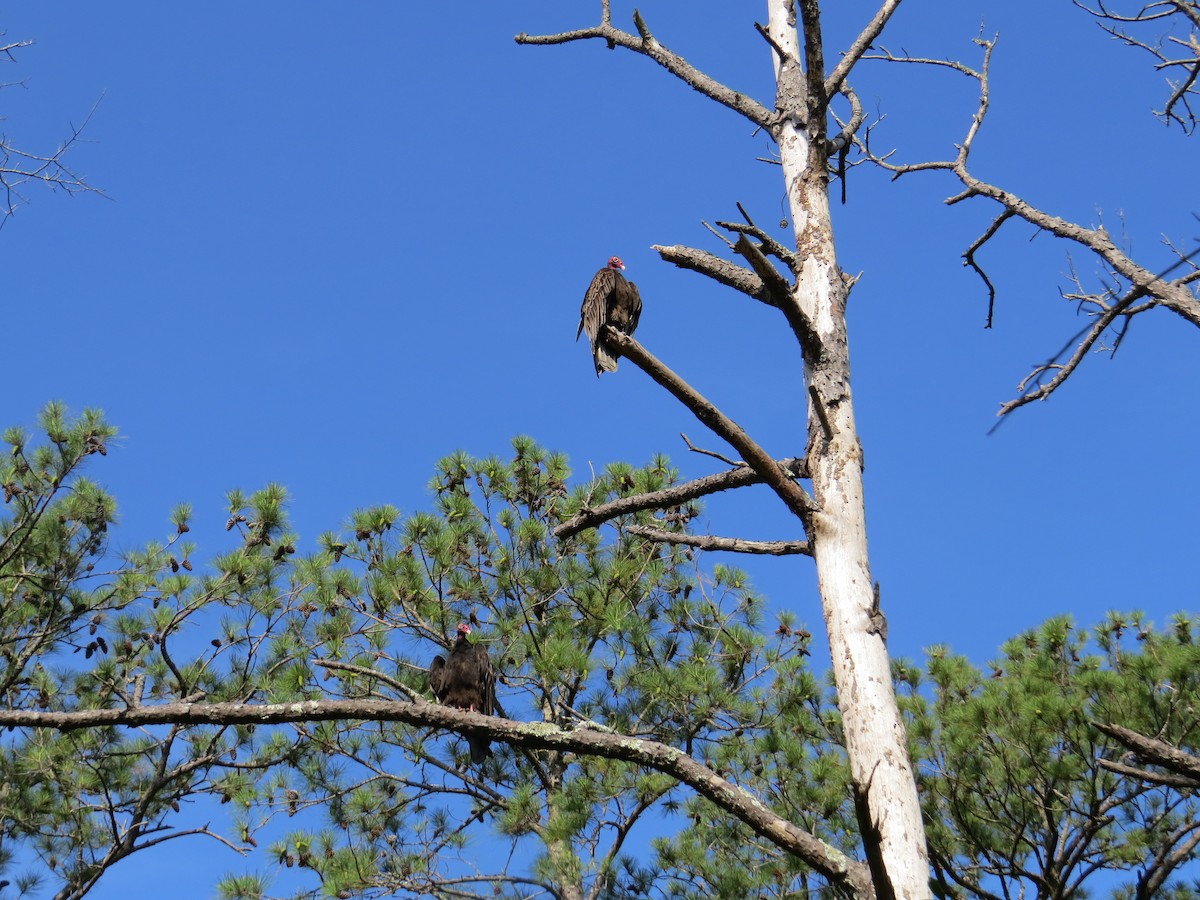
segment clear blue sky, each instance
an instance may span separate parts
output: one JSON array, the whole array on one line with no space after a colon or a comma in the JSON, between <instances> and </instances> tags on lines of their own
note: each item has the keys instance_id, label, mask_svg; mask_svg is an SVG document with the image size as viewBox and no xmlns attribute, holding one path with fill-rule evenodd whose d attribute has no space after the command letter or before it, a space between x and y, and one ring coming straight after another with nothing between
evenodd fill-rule
<instances>
[{"instance_id":1,"label":"clear blue sky","mask_svg":"<svg viewBox=\"0 0 1200 900\"><path fill-rule=\"evenodd\" d=\"M49 2L6 6L0 28L37 43L0 68L0 106L8 139L29 150L51 147L103 97L71 162L109 198L59 196L35 189L0 234L6 321L0 425L30 423L48 399L105 409L124 437L92 473L116 494L123 517L115 545L133 547L168 534L171 506L191 501L200 551L223 535L225 491L284 482L305 548L360 506L389 502L408 513L425 507L433 462L453 450L502 454L518 432L569 454L576 472L667 451L689 478L713 471L713 461L686 452L678 433L715 448L698 423L629 364L597 382L585 346L573 342L583 288L610 254L622 255L646 302L638 337L780 457L802 453L805 430L800 355L774 312L659 261L649 245L684 243L721 251L700 221L735 218L738 200L763 224L780 219L783 189L765 137L641 58L596 44L518 48L512 36L592 24L600 4L549 0L478 4L92 4ZM1138 319L1115 361L1098 354L1050 402L1023 409L989 438L994 413L1028 371L1083 324L1061 297L1071 247L1015 225L983 256L999 291L995 329L985 332L986 292L959 257L996 212L985 204L943 205L956 185L933 174L892 182L865 167L855 170L834 221L843 269L864 273L849 302L854 385L865 452L871 550L897 656L943 642L983 663L1003 640L1061 611L1092 624L1110 609L1147 609L1156 621L1197 606L1196 549L1200 483L1194 460L1200 425L1195 330L1167 313ZM1172 262L1159 237L1197 238L1196 144L1151 117L1165 90L1145 57L1117 45L1068 2L940 1L903 6L880 43L915 54L980 61L972 37L999 33L989 118L977 147L977 172L1062 217L1106 226L1150 267ZM870 114L887 116L871 138L907 160L949 156L975 108L974 84L960 75L873 64L853 80ZM640 7L659 40L719 78L771 105L771 56L752 26L765 4L644 0ZM712 532L768 539L798 537L798 526L766 491L710 504ZM813 569L807 560L742 561L772 601L821 630ZM847 45L877 4L829 4L828 55ZM631 4L614 2L615 19L630 28ZM1084 277L1099 275L1090 257L1074 254ZM203 870L236 864L228 853Z\"/></svg>"}]
</instances>

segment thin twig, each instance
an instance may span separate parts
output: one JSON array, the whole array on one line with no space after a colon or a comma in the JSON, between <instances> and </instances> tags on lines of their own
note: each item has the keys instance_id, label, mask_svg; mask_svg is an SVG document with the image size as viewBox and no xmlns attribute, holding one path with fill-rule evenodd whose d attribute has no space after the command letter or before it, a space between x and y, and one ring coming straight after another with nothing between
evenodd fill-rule
<instances>
[{"instance_id":1,"label":"thin twig","mask_svg":"<svg viewBox=\"0 0 1200 900\"><path fill-rule=\"evenodd\" d=\"M717 452L698 447L694 445L685 433L681 432L679 433L690 451L715 458L733 467L740 467L746 465L744 461L735 461Z\"/></svg>"}]
</instances>

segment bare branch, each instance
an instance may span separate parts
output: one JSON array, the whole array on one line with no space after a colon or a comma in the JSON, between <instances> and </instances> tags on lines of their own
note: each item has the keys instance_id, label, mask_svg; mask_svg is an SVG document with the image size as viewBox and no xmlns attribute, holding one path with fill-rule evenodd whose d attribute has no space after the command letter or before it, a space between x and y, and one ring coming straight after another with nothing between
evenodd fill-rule
<instances>
[{"instance_id":1,"label":"bare branch","mask_svg":"<svg viewBox=\"0 0 1200 900\"><path fill-rule=\"evenodd\" d=\"M964 264L972 267L983 281L988 291L988 310L985 328L989 329L993 327L994 314L995 288L988 276L976 260L975 253L997 233L999 229L1014 213L1010 210L1004 210L993 222L985 232L970 245L963 255Z\"/></svg>"},{"instance_id":2,"label":"bare branch","mask_svg":"<svg viewBox=\"0 0 1200 900\"><path fill-rule=\"evenodd\" d=\"M1192 105L1192 98L1198 94L1197 85L1200 78L1200 3L1195 0L1164 0L1143 5L1136 12L1127 15L1112 11L1101 1L1093 7L1077 0L1073 0L1074 5L1095 17L1099 27L1114 38L1129 46L1146 51L1156 60L1155 69L1168 72L1182 70L1182 76L1177 80L1166 78L1170 94L1162 110L1153 113L1167 124L1178 123L1186 134L1193 134L1200 123L1197 112ZM1153 44L1136 38L1125 28L1106 23L1137 24L1155 23L1157 40ZM1164 21L1170 26L1176 23L1187 32L1185 38L1161 30ZM1167 42L1177 49L1169 53L1164 46Z\"/></svg>"},{"instance_id":3,"label":"bare branch","mask_svg":"<svg viewBox=\"0 0 1200 900\"><path fill-rule=\"evenodd\" d=\"M707 495L750 485L763 483L763 478L749 466L743 465L736 468L697 479L659 491L624 497L591 509L586 509L554 529L555 537L561 540L568 538L587 528L595 527L620 516L653 509L662 509L684 504ZM793 477L806 477L805 462L797 457L775 461L778 467Z\"/></svg>"},{"instance_id":4,"label":"bare branch","mask_svg":"<svg viewBox=\"0 0 1200 900\"><path fill-rule=\"evenodd\" d=\"M1002 417L1020 407L1032 402L1045 399L1066 381L1069 376L1075 371L1112 323L1120 316L1134 314L1128 308L1141 294L1135 291L1098 317L1096 321L1082 329L1066 342L1060 350L1040 365L1018 385L1018 397L1002 405L997 415ZM1065 363L1058 362L1081 336L1082 339ZM1054 377L1043 383L1040 379L1050 372L1055 372ZM1031 382L1038 386L1033 390L1027 390Z\"/></svg>"},{"instance_id":5,"label":"bare branch","mask_svg":"<svg viewBox=\"0 0 1200 900\"><path fill-rule=\"evenodd\" d=\"M845 53L842 59L825 80L824 89L826 97L831 97L836 93L841 92L846 78L858 61L880 35L892 15L902 0L885 0L875 15Z\"/></svg>"},{"instance_id":6,"label":"bare branch","mask_svg":"<svg viewBox=\"0 0 1200 900\"><path fill-rule=\"evenodd\" d=\"M680 267L697 271L722 284L732 287L761 302L784 312L793 331L802 347L813 349L819 345L819 338L798 304L791 301L791 285L766 258L760 248L748 239L748 233L758 237L762 231L752 224L734 227L731 223L717 223L739 235L734 248L751 263L755 271L748 270L705 251L682 246L653 246L663 259ZM779 257L793 265L798 265L794 255L780 249Z\"/></svg>"},{"instance_id":7,"label":"bare branch","mask_svg":"<svg viewBox=\"0 0 1200 900\"><path fill-rule=\"evenodd\" d=\"M741 223L722 221L717 221L717 225L734 233L748 235L758 240L761 245L759 249L764 253L773 256L783 262L792 272L794 276L797 272L800 264L798 258L794 252L776 240L764 230L752 222ZM735 246L730 242L730 247Z\"/></svg>"},{"instance_id":8,"label":"bare branch","mask_svg":"<svg viewBox=\"0 0 1200 900\"><path fill-rule=\"evenodd\" d=\"M1152 271L1137 264L1115 245L1104 228L1087 229L1037 209L1019 197L969 175L964 169L958 174L972 195L987 197L1002 205L1008 211L1039 228L1083 246L1101 258L1118 274L1130 282L1140 295L1150 296L1158 304L1171 310L1195 326L1200 327L1200 300L1182 283L1163 280Z\"/></svg>"},{"instance_id":9,"label":"bare branch","mask_svg":"<svg viewBox=\"0 0 1200 900\"><path fill-rule=\"evenodd\" d=\"M100 104L98 99L80 126L72 128L70 135L50 155L40 155L18 149L0 135L0 190L5 196L0 208L0 228L13 215L18 207L27 201L19 188L30 183L39 183L53 190L61 190L69 194L82 193L94 193L104 197L102 192L88 184L83 176L67 166L65 159L70 150L82 139L82 134ZM28 46L29 42L19 42L0 49L0 53L8 53L13 49Z\"/></svg>"},{"instance_id":10,"label":"bare branch","mask_svg":"<svg viewBox=\"0 0 1200 900\"><path fill-rule=\"evenodd\" d=\"M983 50L983 63L978 71L956 61L892 55L889 51L863 58L949 68L974 79L979 83L979 102L954 159L900 164L872 153L864 141L856 141L865 159L898 177L919 171L951 171L964 188L946 200L948 206L981 197L998 204L1000 211L985 231L965 251L962 259L978 273L988 291L987 328L994 320L995 288L978 260L978 253L1007 223L1018 218L1040 230L1079 245L1104 262L1113 277L1128 284L1127 292L1118 302L1105 302L1104 295L1080 293L1077 298L1086 299L1096 318L1028 376L1018 388L1021 396L1001 406L1001 416L1035 400L1045 399L1068 379L1093 347L1097 346L1107 329L1123 321L1114 345L1119 346L1131 317L1161 305L1200 328L1200 301L1193 284L1196 266L1182 278L1167 280L1169 273L1190 259L1177 251L1180 261L1166 271L1157 274L1132 260L1112 239L1104 227L1086 228L1039 209L1016 194L974 176L969 167L970 154L990 105L990 64L996 41L977 37L974 42ZM1037 384L1036 389L1027 391L1029 383ZM1099 12L1111 15L1101 4ZM1194 0L1183 1L1195 8ZM1170 6L1177 0L1164 0Z\"/></svg>"},{"instance_id":11,"label":"bare branch","mask_svg":"<svg viewBox=\"0 0 1200 900\"><path fill-rule=\"evenodd\" d=\"M1112 345L1113 356L1123 340L1133 317L1154 308L1157 304L1151 301L1134 306L1136 302L1146 296L1147 289L1135 287L1114 303L1109 303L1107 298L1115 295L1117 288L1110 288L1103 294L1085 293L1080 285L1079 293L1063 295L1068 299L1073 299L1094 308L1095 321L1076 332L1060 349L1018 384L1019 398L1002 405L998 415L1002 416L1030 402L1046 398L1070 376L1083 360L1088 352L1099 343L1105 332L1119 319L1124 318L1124 323ZM1189 265L1194 271L1175 283L1181 285L1189 283L1197 273L1192 257L1180 255L1180 259L1156 277L1162 279L1180 266ZM1081 341L1065 363L1059 363L1077 341ZM1057 374L1044 384L1041 378L1052 371ZM1036 389L1026 393L1031 382L1037 385ZM1193 251L1193 255L1200 252L1199 244ZM1073 274L1074 282L1079 285L1079 278Z\"/></svg>"},{"instance_id":12,"label":"bare branch","mask_svg":"<svg viewBox=\"0 0 1200 900\"><path fill-rule=\"evenodd\" d=\"M740 233L736 242L734 248L751 266L775 301L772 305L782 308L791 296L792 288L788 281L779 273L765 256L759 246L750 241L745 233Z\"/></svg>"},{"instance_id":13,"label":"bare branch","mask_svg":"<svg viewBox=\"0 0 1200 900\"><path fill-rule=\"evenodd\" d=\"M757 541L708 535L682 534L648 526L631 525L624 528L628 532L652 540L663 543L689 546L704 550L725 551L776 556L789 555L813 555L810 546L807 541Z\"/></svg>"},{"instance_id":14,"label":"bare branch","mask_svg":"<svg viewBox=\"0 0 1200 900\"><path fill-rule=\"evenodd\" d=\"M837 159L835 172L841 183L841 201L844 206L847 200L847 170L858 163L848 163L848 156L855 137L865 120L865 112L857 95L848 84L843 83L839 92L846 97L851 107L851 117L844 122L834 113L830 113L841 128L838 135L829 141L828 155Z\"/></svg>"},{"instance_id":15,"label":"bare branch","mask_svg":"<svg viewBox=\"0 0 1200 900\"><path fill-rule=\"evenodd\" d=\"M732 250L734 245L732 241L726 236L722 234L714 228L707 222L702 220L702 223L706 229L724 243L725 243L728 248Z\"/></svg>"},{"instance_id":16,"label":"bare branch","mask_svg":"<svg viewBox=\"0 0 1200 900\"><path fill-rule=\"evenodd\" d=\"M742 461L734 460L720 453L695 446L684 432L679 433L690 451L715 458L733 467L739 467L747 465Z\"/></svg>"},{"instance_id":17,"label":"bare branch","mask_svg":"<svg viewBox=\"0 0 1200 900\"><path fill-rule=\"evenodd\" d=\"M776 306L775 298L755 273L751 271L703 250L679 245L671 246L653 245L651 249L655 250L663 260L682 268L699 272L721 284L731 287L769 306Z\"/></svg>"},{"instance_id":18,"label":"bare branch","mask_svg":"<svg viewBox=\"0 0 1200 900\"><path fill-rule=\"evenodd\" d=\"M530 35L523 32L515 37L517 44L536 45L553 45L591 39L603 39L611 49L619 46L650 58L695 90L740 114L756 125L769 131L773 120L772 112L755 100L717 81L689 64L684 58L669 50L653 37L640 14L635 12L635 24L640 34L635 35L612 26L608 5L606 1L602 8L602 22L596 26L551 35Z\"/></svg>"},{"instance_id":19,"label":"bare branch","mask_svg":"<svg viewBox=\"0 0 1200 900\"><path fill-rule=\"evenodd\" d=\"M1117 247L1103 227L1088 229L1038 209L1019 196L975 177L968 169L969 154L989 107L989 85L990 63L996 40L977 38L974 42L984 49L984 60L979 72L953 61L894 56L889 53L877 58L891 61L946 66L975 78L980 84L980 103L954 160L900 165L872 155L863 147L870 160L898 177L912 172L939 169L951 169L965 189L945 201L949 206L978 196L989 199L1002 206L1002 212L982 238L977 240L967 252L971 255L1009 219L1019 218L1053 235L1079 244L1104 260L1115 272L1155 300L1195 325L1200 326L1200 301L1181 283L1164 281L1152 271L1136 264Z\"/></svg>"},{"instance_id":20,"label":"bare branch","mask_svg":"<svg viewBox=\"0 0 1200 900\"><path fill-rule=\"evenodd\" d=\"M774 305L783 312L798 342L803 349L814 356L820 352L821 339L812 323L804 312L800 304L792 301L792 287L766 258L758 247L744 233L739 235L735 248L737 252L749 261L775 301Z\"/></svg>"},{"instance_id":21,"label":"bare branch","mask_svg":"<svg viewBox=\"0 0 1200 900\"><path fill-rule=\"evenodd\" d=\"M809 494L792 479L791 473L784 469L736 424L680 377L652 355L635 339L606 325L602 333L606 341L684 404L699 420L736 449L763 480L807 526L815 506Z\"/></svg>"},{"instance_id":22,"label":"bare branch","mask_svg":"<svg viewBox=\"0 0 1200 900\"><path fill-rule=\"evenodd\" d=\"M424 698L420 694L401 682L377 670L326 658L313 659L312 664L333 671L344 671L379 681L387 685L414 702Z\"/></svg>"}]
</instances>

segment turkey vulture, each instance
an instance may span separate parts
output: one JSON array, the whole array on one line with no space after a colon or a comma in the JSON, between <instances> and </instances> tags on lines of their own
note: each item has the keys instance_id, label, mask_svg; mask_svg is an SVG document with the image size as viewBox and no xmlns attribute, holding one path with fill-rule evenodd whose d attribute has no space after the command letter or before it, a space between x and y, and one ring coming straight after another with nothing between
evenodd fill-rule
<instances>
[{"instance_id":1,"label":"turkey vulture","mask_svg":"<svg viewBox=\"0 0 1200 900\"><path fill-rule=\"evenodd\" d=\"M440 654L432 661L429 671L430 686L437 699L443 704L493 716L495 708L495 679L487 649L482 645L472 645L467 639L471 629L466 623L458 624L456 641L447 661ZM490 741L485 738L466 735L470 747L471 761L479 764L492 755Z\"/></svg>"},{"instance_id":2,"label":"turkey vulture","mask_svg":"<svg viewBox=\"0 0 1200 900\"><path fill-rule=\"evenodd\" d=\"M600 269L593 278L586 292L581 309L581 318L576 340L586 330L592 345L597 376L606 371L615 371L617 367L617 354L604 343L600 336L602 326L607 324L628 335L632 335L636 329L642 308L640 295L635 284L625 279L621 272L626 266L617 256L612 256L605 268Z\"/></svg>"}]
</instances>

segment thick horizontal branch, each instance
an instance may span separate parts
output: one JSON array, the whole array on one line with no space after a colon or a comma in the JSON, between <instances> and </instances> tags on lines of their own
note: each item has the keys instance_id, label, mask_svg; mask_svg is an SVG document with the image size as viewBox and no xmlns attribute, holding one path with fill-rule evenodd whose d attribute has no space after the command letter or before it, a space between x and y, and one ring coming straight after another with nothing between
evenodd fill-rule
<instances>
[{"instance_id":1,"label":"thick horizontal branch","mask_svg":"<svg viewBox=\"0 0 1200 900\"><path fill-rule=\"evenodd\" d=\"M625 528L627 532L658 542L689 546L699 549L767 555L812 555L811 546L805 541L758 541L709 535L682 534L652 527L632 525Z\"/></svg>"},{"instance_id":2,"label":"thick horizontal branch","mask_svg":"<svg viewBox=\"0 0 1200 900\"><path fill-rule=\"evenodd\" d=\"M639 13L635 12L635 24L639 32L636 36L611 25L608 6L605 2L601 24L597 26L549 35L532 35L521 33L515 37L516 43L527 45L554 45L583 40L598 39L606 41L610 49L619 46L650 58L695 90L740 114L756 125L770 131L773 123L772 112L757 101L719 82L688 63L684 58L669 50L654 38Z\"/></svg>"},{"instance_id":3,"label":"thick horizontal branch","mask_svg":"<svg viewBox=\"0 0 1200 900\"><path fill-rule=\"evenodd\" d=\"M129 708L49 712L25 710L0 710L0 726L46 728L66 732L84 728L253 724L267 726L319 721L382 721L466 732L530 749L551 749L622 760L659 771L681 781L748 826L760 836L801 859L834 883L844 885L861 897L873 896L866 867L777 815L758 800L676 748L657 742L598 731L579 729L567 731L549 723L526 723L459 710L426 702L363 700L311 700L288 703L257 705L230 703L179 703Z\"/></svg>"},{"instance_id":4,"label":"thick horizontal branch","mask_svg":"<svg viewBox=\"0 0 1200 900\"><path fill-rule=\"evenodd\" d=\"M698 272L724 285L739 291L769 306L778 307L777 299L755 272L703 250L679 245L670 246L654 245L650 248L655 250L663 260L682 268Z\"/></svg>"},{"instance_id":5,"label":"thick horizontal branch","mask_svg":"<svg viewBox=\"0 0 1200 900\"><path fill-rule=\"evenodd\" d=\"M658 491L623 497L597 507L581 510L578 514L555 528L554 533L557 538L566 539L588 528L595 527L620 516L647 510L664 509L684 504L707 495L750 485L763 483L762 477L748 465L742 465L733 469L696 479ZM795 457L777 461L777 465L793 477L807 477L804 461Z\"/></svg>"},{"instance_id":6,"label":"thick horizontal branch","mask_svg":"<svg viewBox=\"0 0 1200 900\"><path fill-rule=\"evenodd\" d=\"M1200 784L1200 758L1185 752L1163 741L1143 735L1125 727L1110 723L1092 722L1093 727L1122 744L1141 760L1159 766L1177 775L1190 779L1195 784Z\"/></svg>"},{"instance_id":7,"label":"thick horizontal branch","mask_svg":"<svg viewBox=\"0 0 1200 900\"><path fill-rule=\"evenodd\" d=\"M655 357L633 338L607 325L603 328L602 337L608 344L672 394L707 427L735 448L744 460L805 524L806 529L815 505L809 494L793 480L791 473L786 470L735 423L685 381Z\"/></svg>"},{"instance_id":8,"label":"thick horizontal branch","mask_svg":"<svg viewBox=\"0 0 1200 900\"><path fill-rule=\"evenodd\" d=\"M1182 789L1194 789L1200 785L1196 779L1166 773L1147 770L1121 764L1101 758L1096 760L1097 764L1102 768L1123 776L1144 781L1151 784L1155 784Z\"/></svg>"}]
</instances>

